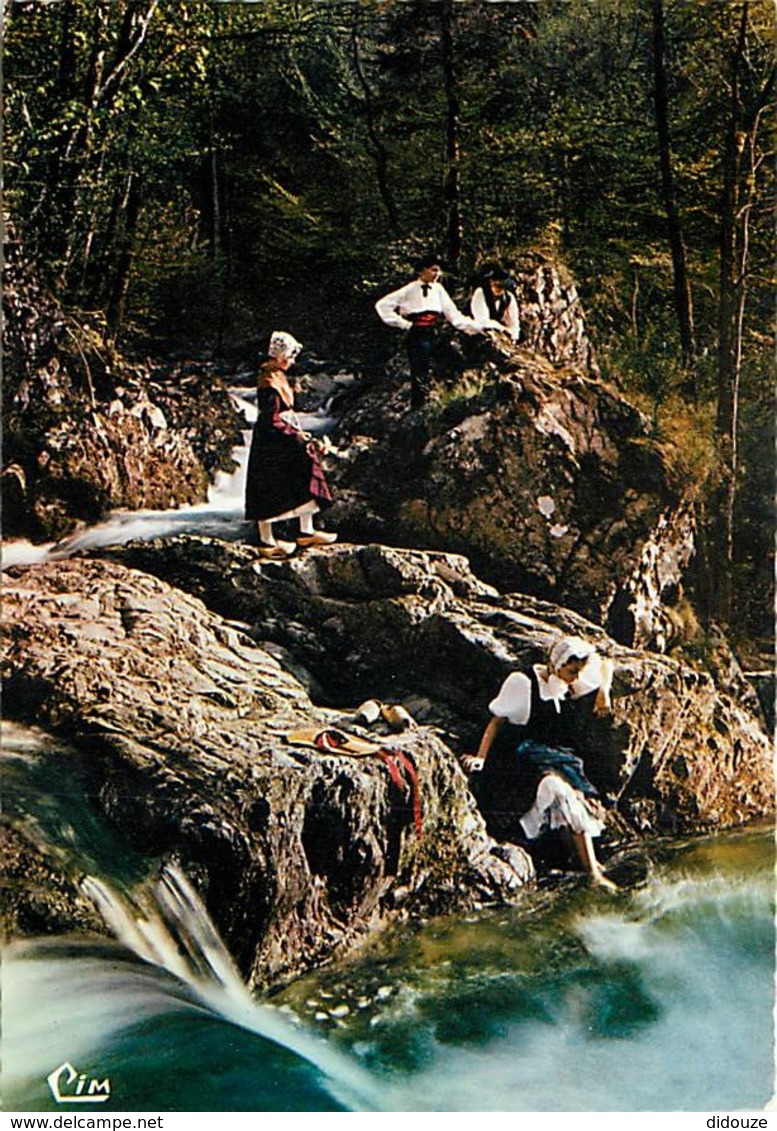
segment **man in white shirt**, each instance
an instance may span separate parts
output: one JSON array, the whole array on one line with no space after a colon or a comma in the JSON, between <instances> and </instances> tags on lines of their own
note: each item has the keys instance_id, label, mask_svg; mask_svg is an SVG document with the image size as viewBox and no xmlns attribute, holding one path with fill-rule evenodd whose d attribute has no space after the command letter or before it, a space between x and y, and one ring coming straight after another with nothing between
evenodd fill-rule
<instances>
[{"instance_id":1,"label":"man in white shirt","mask_svg":"<svg viewBox=\"0 0 777 1131\"><path fill-rule=\"evenodd\" d=\"M476 334L484 332L478 322L460 313L439 280L442 270L438 257L428 256L417 262L418 277L410 283L378 300L374 306L382 321L387 325L407 332L406 342L411 382L411 407L418 407L427 402L429 393L431 362L440 345L439 328L444 320L467 334Z\"/></svg>"},{"instance_id":2,"label":"man in white shirt","mask_svg":"<svg viewBox=\"0 0 777 1131\"><path fill-rule=\"evenodd\" d=\"M488 266L481 275L481 283L472 294L471 305L472 317L485 328L492 328L507 332L514 341L518 340L520 333L520 324L517 300L510 290L511 278L503 269L497 266Z\"/></svg>"}]
</instances>

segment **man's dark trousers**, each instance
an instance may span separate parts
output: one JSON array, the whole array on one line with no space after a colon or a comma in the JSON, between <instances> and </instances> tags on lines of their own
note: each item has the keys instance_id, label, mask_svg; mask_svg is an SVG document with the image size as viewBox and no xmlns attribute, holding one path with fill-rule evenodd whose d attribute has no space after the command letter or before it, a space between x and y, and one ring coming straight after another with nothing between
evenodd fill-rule
<instances>
[{"instance_id":1,"label":"man's dark trousers","mask_svg":"<svg viewBox=\"0 0 777 1131\"><path fill-rule=\"evenodd\" d=\"M427 402L431 386L431 360L439 345L439 333L436 327L425 327L413 326L408 331L406 344L410 370L411 386L411 407L419 407Z\"/></svg>"}]
</instances>

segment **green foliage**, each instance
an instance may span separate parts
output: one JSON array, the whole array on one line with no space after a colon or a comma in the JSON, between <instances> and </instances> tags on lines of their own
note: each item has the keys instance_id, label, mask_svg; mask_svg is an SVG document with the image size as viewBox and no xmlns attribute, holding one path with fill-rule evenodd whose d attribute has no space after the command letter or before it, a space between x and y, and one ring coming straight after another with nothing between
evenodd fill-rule
<instances>
[{"instance_id":1,"label":"green foliage","mask_svg":"<svg viewBox=\"0 0 777 1131\"><path fill-rule=\"evenodd\" d=\"M750 635L760 639L764 650L768 650L767 642L773 638L775 599L775 549L774 538L775 516L774 489L775 422L772 374L767 367L761 374L759 394L743 406L740 436L741 456L735 532L735 572L739 633L743 636Z\"/></svg>"},{"instance_id":2,"label":"green foliage","mask_svg":"<svg viewBox=\"0 0 777 1131\"><path fill-rule=\"evenodd\" d=\"M257 344L276 325L291 329L314 350L376 357L382 338L371 305L378 293L406 279L416 253L444 247L447 114L441 20L450 14L455 92L459 107L460 175L464 252L452 289L463 286L475 263L509 249L545 245L572 269L606 377L645 405L658 439L688 429L677 474L697 483L715 479L709 424L716 388L723 158L731 95L731 61L742 11L741 2L665 0L669 113L677 198L683 224L699 346L692 413L687 375L682 371L653 106L652 7L648 0L516 0L507 4L435 0L264 0L260 3L150 0L18 0L7 8L5 44L5 200L28 249L66 303L104 312L115 331L143 346L188 351ZM749 237L748 303L744 342L743 404L753 403L770 345L773 286L773 174L765 128L756 146ZM750 0L741 94L744 107L754 106L773 66L773 14L766 0ZM761 553L757 525L770 517L747 493L758 479L757 462L747 455L740 536Z\"/></svg>"},{"instance_id":3,"label":"green foliage","mask_svg":"<svg viewBox=\"0 0 777 1131\"><path fill-rule=\"evenodd\" d=\"M16 2L9 20L6 51L8 204L24 222L26 242L66 291L85 305L106 306L127 249L132 258L126 309L135 326L173 325L165 307L179 283L163 275L201 274L203 255L226 261L224 303L261 314L282 291L292 306L301 284L315 320L334 305L352 326L365 316L371 291L400 281L416 251L442 245L445 103L442 85L440 21L443 1L270 0L230 4L67 0L58 5ZM461 115L461 171L466 248L461 277L496 248L531 245L552 228L579 281L597 339L604 342L635 334L645 350L665 338L672 348L672 284L653 124L650 9L645 0L599 0L577 3L520 0L509 4L453 4L455 72ZM714 345L717 217L726 95L722 38L731 35L733 17L710 0L669 8L669 63L678 178L703 348ZM760 197L753 241L755 302L763 325L768 318L768 200ZM207 286L198 287L202 325L225 321ZM143 185L138 220L126 215L129 178ZM754 27L765 24L765 5L755 4Z\"/></svg>"},{"instance_id":4,"label":"green foliage","mask_svg":"<svg viewBox=\"0 0 777 1131\"><path fill-rule=\"evenodd\" d=\"M671 483L690 498L698 499L717 485L720 477L720 464L715 440L714 413L712 405L694 406L684 398L676 395L666 399L660 423L656 430L656 441L662 448L666 468Z\"/></svg>"},{"instance_id":5,"label":"green foliage","mask_svg":"<svg viewBox=\"0 0 777 1131\"><path fill-rule=\"evenodd\" d=\"M434 407L434 411L444 422L446 427L453 427L467 416L476 412L478 404L488 390L493 388L496 372L490 374L487 366L480 369L465 370L454 383L446 382L442 387L438 386Z\"/></svg>"}]
</instances>

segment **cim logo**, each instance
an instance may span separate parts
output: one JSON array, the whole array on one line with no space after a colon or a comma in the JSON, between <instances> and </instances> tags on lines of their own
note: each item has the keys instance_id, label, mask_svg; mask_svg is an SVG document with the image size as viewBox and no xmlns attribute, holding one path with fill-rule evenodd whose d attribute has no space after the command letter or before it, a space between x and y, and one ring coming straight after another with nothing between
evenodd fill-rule
<instances>
[{"instance_id":1,"label":"cim logo","mask_svg":"<svg viewBox=\"0 0 777 1131\"><path fill-rule=\"evenodd\" d=\"M110 1097L110 1081L108 1077L101 1081L79 1072L69 1062L65 1062L46 1077L48 1085L56 1102L61 1104L72 1103L101 1103L107 1101Z\"/></svg>"}]
</instances>

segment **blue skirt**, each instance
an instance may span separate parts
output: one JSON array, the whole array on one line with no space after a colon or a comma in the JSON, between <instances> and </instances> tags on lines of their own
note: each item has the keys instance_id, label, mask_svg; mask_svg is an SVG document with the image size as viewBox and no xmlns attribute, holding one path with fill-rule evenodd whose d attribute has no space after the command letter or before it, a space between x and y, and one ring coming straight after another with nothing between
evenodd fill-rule
<instances>
[{"instance_id":1,"label":"blue skirt","mask_svg":"<svg viewBox=\"0 0 777 1131\"><path fill-rule=\"evenodd\" d=\"M520 772L534 778L536 784L547 772L554 772L563 776L573 788L580 791L584 796L599 797L597 789L586 777L582 759L566 748L554 747L526 738L515 747Z\"/></svg>"}]
</instances>

